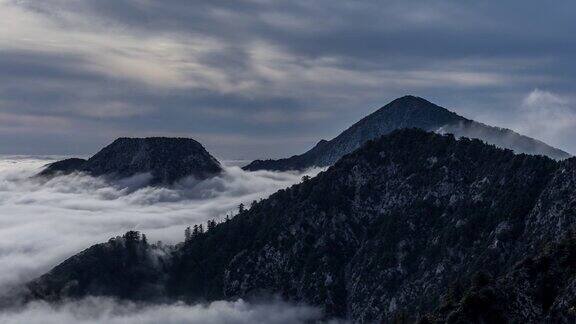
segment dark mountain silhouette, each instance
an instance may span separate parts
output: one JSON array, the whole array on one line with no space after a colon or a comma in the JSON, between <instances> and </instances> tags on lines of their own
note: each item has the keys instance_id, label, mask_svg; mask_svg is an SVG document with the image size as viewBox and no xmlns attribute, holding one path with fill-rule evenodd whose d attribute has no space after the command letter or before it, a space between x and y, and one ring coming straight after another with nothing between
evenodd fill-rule
<instances>
[{"instance_id":1,"label":"dark mountain silhouette","mask_svg":"<svg viewBox=\"0 0 576 324\"><path fill-rule=\"evenodd\" d=\"M321 167L332 165L343 156L355 150L368 141L402 128L419 128L423 130L454 134L458 137L461 136L480 139L488 143L504 148L512 149L518 153L535 154L545 155L555 159L564 159L570 157L568 153L550 146L542 142L506 129L494 127L470 120L421 98L413 96L405 96L395 100L359 121L330 141L323 140L310 150L303 154L284 159L274 160L257 160L244 167L245 170L253 171L262 169L283 171L288 170L300 170L316 166Z\"/></svg>"},{"instance_id":2,"label":"dark mountain silhouette","mask_svg":"<svg viewBox=\"0 0 576 324\"><path fill-rule=\"evenodd\" d=\"M69 174L78 171L82 169L87 160L79 158L70 158L55 162L48 165L39 175L42 176L55 176L61 174Z\"/></svg>"},{"instance_id":3,"label":"dark mountain silhouette","mask_svg":"<svg viewBox=\"0 0 576 324\"><path fill-rule=\"evenodd\" d=\"M474 140L410 129L397 131L366 144L314 178L276 193L230 220L211 227L209 231L196 234L171 250L147 244L135 233L94 246L62 263L51 271L28 285L28 298L52 300L90 295L105 295L128 299L153 301L182 300L190 302L243 297L265 293L279 294L285 298L323 307L327 314L362 322L408 322L419 319L424 323L542 323L546 321L572 323L576 320L576 268L571 230L576 222L576 158L558 162L546 157L519 154Z\"/></svg>"},{"instance_id":4,"label":"dark mountain silhouette","mask_svg":"<svg viewBox=\"0 0 576 324\"><path fill-rule=\"evenodd\" d=\"M50 164L41 172L39 176L54 176L60 174L68 174L74 172L83 172L95 176L108 176L114 178L123 178L145 173L149 173L151 177L150 184L171 184L180 179L191 176L201 180L220 173L222 169L219 162L205 150L203 146L194 139L178 138L152 137L150 138L119 138L87 160L73 158L60 161Z\"/></svg>"}]
</instances>

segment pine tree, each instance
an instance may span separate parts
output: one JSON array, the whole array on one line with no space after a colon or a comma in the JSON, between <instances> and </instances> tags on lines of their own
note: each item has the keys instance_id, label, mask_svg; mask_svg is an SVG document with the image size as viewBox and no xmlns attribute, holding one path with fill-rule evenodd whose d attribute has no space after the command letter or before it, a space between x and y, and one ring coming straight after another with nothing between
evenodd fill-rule
<instances>
[{"instance_id":1,"label":"pine tree","mask_svg":"<svg viewBox=\"0 0 576 324\"><path fill-rule=\"evenodd\" d=\"M137 231L129 231L125 233L123 237L125 241L125 245L128 252L129 258L131 260L136 260L138 257L138 250L140 237L140 233Z\"/></svg>"},{"instance_id":2,"label":"pine tree","mask_svg":"<svg viewBox=\"0 0 576 324\"><path fill-rule=\"evenodd\" d=\"M192 236L194 237L198 236L200 232L199 233L199 229L198 225L194 225L193 228Z\"/></svg>"},{"instance_id":3,"label":"pine tree","mask_svg":"<svg viewBox=\"0 0 576 324\"><path fill-rule=\"evenodd\" d=\"M136 242L140 240L140 233L137 231L128 231L123 236L126 241L132 243L132 242Z\"/></svg>"},{"instance_id":4,"label":"pine tree","mask_svg":"<svg viewBox=\"0 0 576 324\"><path fill-rule=\"evenodd\" d=\"M216 227L216 221L214 220L208 220L207 225L207 231L211 231L212 230Z\"/></svg>"},{"instance_id":5,"label":"pine tree","mask_svg":"<svg viewBox=\"0 0 576 324\"><path fill-rule=\"evenodd\" d=\"M148 247L148 243L147 238L145 234L142 234L142 244L146 247Z\"/></svg>"},{"instance_id":6,"label":"pine tree","mask_svg":"<svg viewBox=\"0 0 576 324\"><path fill-rule=\"evenodd\" d=\"M203 224L201 224L198 226L199 234L203 234L204 233Z\"/></svg>"},{"instance_id":7,"label":"pine tree","mask_svg":"<svg viewBox=\"0 0 576 324\"><path fill-rule=\"evenodd\" d=\"M189 242L191 240L192 236L191 229L189 225L185 230L185 242Z\"/></svg>"},{"instance_id":8,"label":"pine tree","mask_svg":"<svg viewBox=\"0 0 576 324\"><path fill-rule=\"evenodd\" d=\"M243 213L245 210L245 205L242 203L240 203L238 207L239 214Z\"/></svg>"}]
</instances>

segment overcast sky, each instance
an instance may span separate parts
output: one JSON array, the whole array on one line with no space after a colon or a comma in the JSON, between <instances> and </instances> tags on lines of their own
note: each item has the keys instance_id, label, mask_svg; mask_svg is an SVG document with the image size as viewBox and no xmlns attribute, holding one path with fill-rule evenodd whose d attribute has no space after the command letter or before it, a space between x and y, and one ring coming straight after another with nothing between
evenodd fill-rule
<instances>
[{"instance_id":1,"label":"overcast sky","mask_svg":"<svg viewBox=\"0 0 576 324\"><path fill-rule=\"evenodd\" d=\"M576 28L575 1L454 1L214 0L0 0L0 154L91 154L118 136L184 136L198 139L216 156L227 159L277 157L303 152L322 138L330 139L357 120L402 94L417 94L464 116L497 126L509 127L576 154Z\"/></svg>"}]
</instances>

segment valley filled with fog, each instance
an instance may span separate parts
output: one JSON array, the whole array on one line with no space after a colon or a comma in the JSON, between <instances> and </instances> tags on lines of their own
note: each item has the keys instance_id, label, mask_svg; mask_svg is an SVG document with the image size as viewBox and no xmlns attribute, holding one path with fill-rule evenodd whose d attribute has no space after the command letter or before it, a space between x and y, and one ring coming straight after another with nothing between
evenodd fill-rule
<instances>
[{"instance_id":1,"label":"valley filled with fog","mask_svg":"<svg viewBox=\"0 0 576 324\"><path fill-rule=\"evenodd\" d=\"M267 323L275 324L316 322L322 315L318 309L303 305L294 305L279 301L273 301L249 303L242 300L232 301L218 301L207 304L187 305L181 303L166 305L140 305L128 302L121 302L106 298L96 298L92 297L77 301L71 301L58 305L51 305L45 302L36 302L28 304L25 308L8 310L0 313L0 322L10 324L32 323L53 324L71 323L92 324L102 323L117 324L147 324L157 323L174 324L187 323L220 324L232 323L237 324Z\"/></svg>"},{"instance_id":2,"label":"valley filled with fog","mask_svg":"<svg viewBox=\"0 0 576 324\"><path fill-rule=\"evenodd\" d=\"M260 171L247 173L233 163L225 163L225 171L222 175L200 182L189 179L180 182L171 188L145 187L146 175L137 176L111 184L102 179L76 174L46 179L31 178L46 164L55 161L49 158L12 156L0 157L0 269L0 291L6 291L37 277L67 258L93 245L123 234L129 230L136 230L146 234L150 242L161 241L168 244L182 242L186 226L203 223L210 219L222 219L236 211L240 202L248 206L252 201L265 198L276 191L301 181L303 174L314 175L321 170L311 170L305 173ZM252 305L242 300L190 306L183 305L149 306L130 304L119 304L112 300L98 300L90 299L57 306L40 303L29 304L25 309L11 310L0 315L0 321L9 323L36 322L50 323L75 322L141 323L144 318L151 323L160 319L168 324L191 321L214 323L243 322L299 322L320 317L317 310L304 306L287 305L280 302Z\"/></svg>"}]
</instances>

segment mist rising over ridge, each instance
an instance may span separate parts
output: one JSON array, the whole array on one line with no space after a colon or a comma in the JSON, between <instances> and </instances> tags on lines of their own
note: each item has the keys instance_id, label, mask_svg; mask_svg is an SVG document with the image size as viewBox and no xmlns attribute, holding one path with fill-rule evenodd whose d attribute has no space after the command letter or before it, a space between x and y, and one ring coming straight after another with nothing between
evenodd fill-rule
<instances>
[{"instance_id":1,"label":"mist rising over ridge","mask_svg":"<svg viewBox=\"0 0 576 324\"><path fill-rule=\"evenodd\" d=\"M257 160L244 167L245 170L257 170L261 169L276 170L291 170L304 169L314 166L328 166L333 164L341 157L353 151L361 146L367 141L389 133L395 130L403 128L419 128L425 130L452 133L458 137L477 138L500 147L511 149L518 153L522 153L548 156L558 160L570 157L568 153L548 145L538 140L518 134L512 130L490 126L468 119L419 97L413 96L404 96L393 101L359 121L330 141L323 140L310 150L300 155L296 155L289 158L276 160Z\"/></svg>"},{"instance_id":2,"label":"mist rising over ridge","mask_svg":"<svg viewBox=\"0 0 576 324\"><path fill-rule=\"evenodd\" d=\"M561 262L552 271L526 268L537 273L509 295L491 294L480 289L515 274L516 263L525 259L540 260L551 248L560 258L570 258L570 230L575 224L571 207L575 191L566 189L576 178L574 159L558 162L546 157L514 153L474 139L459 139L415 129L403 129L369 142L316 177L276 193L233 218L211 227L208 231L196 231L172 252L156 260L158 246L151 245L135 232L92 247L58 265L51 271L28 285L32 297L55 301L68 297L81 297L94 294L138 300L215 300L240 297L263 291L321 307L330 315L365 322L380 321L389 322L397 318L416 319L425 315L442 323L445 308L460 311L463 322L503 319L507 322L557 320L565 322L576 319L565 304L550 306L576 297L576 290L555 288L569 285L575 274L573 266L563 267ZM498 308L509 296L506 313ZM457 294L447 289L453 285L461 285ZM554 273L558 274L552 290L550 280ZM121 273L116 272L119 264L124 264ZM512 303L523 298L527 303Z\"/></svg>"}]
</instances>

